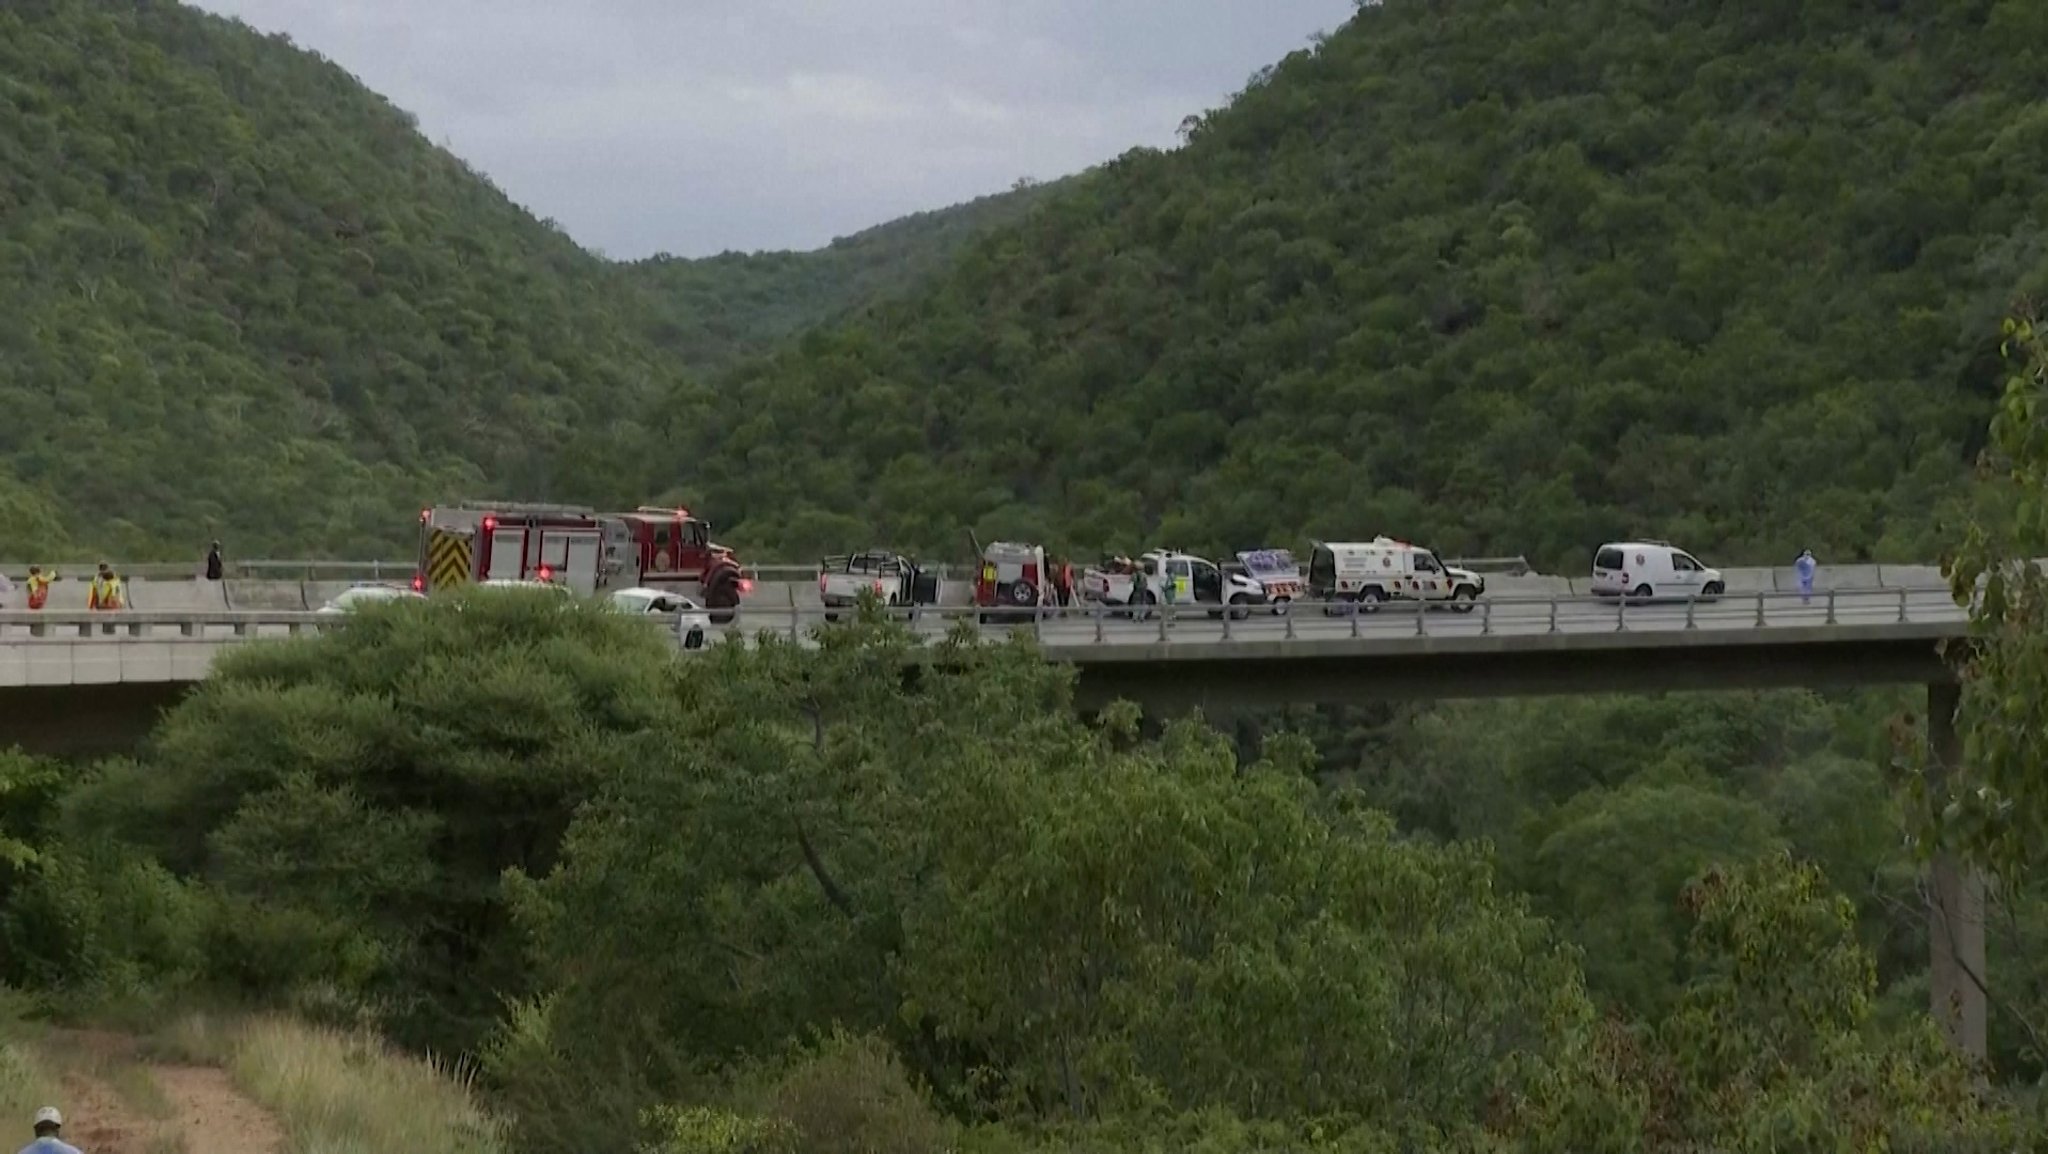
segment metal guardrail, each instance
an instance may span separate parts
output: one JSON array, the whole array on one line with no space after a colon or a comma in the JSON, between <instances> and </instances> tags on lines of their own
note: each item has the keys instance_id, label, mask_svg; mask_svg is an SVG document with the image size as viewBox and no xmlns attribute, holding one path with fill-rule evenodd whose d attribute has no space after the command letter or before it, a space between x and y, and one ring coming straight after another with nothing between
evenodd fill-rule
<instances>
[{"instance_id":1,"label":"metal guardrail","mask_svg":"<svg viewBox=\"0 0 2048 1154\"><path fill-rule=\"evenodd\" d=\"M1241 611L1183 604L1130 608L1099 604L1015 609L968 606L928 606L882 610L932 640L966 620L984 632L1004 634L1025 626L1060 647L1232 640L1280 641L1349 638L1453 637L1754 630L1786 626L1884 626L1934 624L1963 631L1968 617L1942 587L1895 587L1800 594L1770 591L1652 602L1596 597L1481 597L1458 608L1449 603L1391 602L1374 607L1354 602L1295 602L1282 613L1269 606L1250 606ZM16 643L182 639L220 641L320 632L347 624L347 615L298 610L191 611L0 611L0 643ZM715 621L712 633L782 633L802 640L811 628L854 613L794 604L787 607L734 610L727 621ZM673 631L675 616L649 614L647 619Z\"/></svg>"}]
</instances>

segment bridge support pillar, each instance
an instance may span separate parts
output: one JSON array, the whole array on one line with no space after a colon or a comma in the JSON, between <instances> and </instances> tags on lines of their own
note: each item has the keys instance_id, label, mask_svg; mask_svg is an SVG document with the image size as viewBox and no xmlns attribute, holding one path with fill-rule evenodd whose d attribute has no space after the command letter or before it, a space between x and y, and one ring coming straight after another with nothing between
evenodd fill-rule
<instances>
[{"instance_id":1,"label":"bridge support pillar","mask_svg":"<svg viewBox=\"0 0 2048 1154\"><path fill-rule=\"evenodd\" d=\"M1933 858L1927 885L1930 946L1930 1009L1948 1041L1967 1059L1980 1062L1987 1056L1987 1014L1985 920L1985 882L1981 873L1945 850ZM1932 758L1931 775L1937 796L1950 771L1961 763L1961 743L1955 723L1961 688L1955 683L1941 682L1928 685L1929 746Z\"/></svg>"}]
</instances>

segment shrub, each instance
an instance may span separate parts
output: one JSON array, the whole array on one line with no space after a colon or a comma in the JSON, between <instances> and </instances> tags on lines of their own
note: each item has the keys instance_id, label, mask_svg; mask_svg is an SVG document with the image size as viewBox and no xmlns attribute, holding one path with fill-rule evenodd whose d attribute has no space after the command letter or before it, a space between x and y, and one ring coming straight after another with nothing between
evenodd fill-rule
<instances>
[{"instance_id":1,"label":"shrub","mask_svg":"<svg viewBox=\"0 0 2048 1154\"><path fill-rule=\"evenodd\" d=\"M937 1154L950 1148L954 1128L929 1105L890 1046L877 1036L836 1033L800 1055L763 1083L736 1093L737 1102L760 1115L786 1121L801 1134L806 1154Z\"/></svg>"},{"instance_id":2,"label":"shrub","mask_svg":"<svg viewBox=\"0 0 2048 1154\"><path fill-rule=\"evenodd\" d=\"M641 1154L797 1154L802 1149L795 1127L782 1120L747 1116L707 1107L659 1107L647 1112L646 1127L656 1135L640 1147Z\"/></svg>"},{"instance_id":3,"label":"shrub","mask_svg":"<svg viewBox=\"0 0 2048 1154\"><path fill-rule=\"evenodd\" d=\"M203 895L156 864L111 843L94 841L46 846L23 883L13 889L0 913L0 941L9 947L0 958L0 979L31 987L125 997L147 990L180 987L202 970L207 912Z\"/></svg>"}]
</instances>

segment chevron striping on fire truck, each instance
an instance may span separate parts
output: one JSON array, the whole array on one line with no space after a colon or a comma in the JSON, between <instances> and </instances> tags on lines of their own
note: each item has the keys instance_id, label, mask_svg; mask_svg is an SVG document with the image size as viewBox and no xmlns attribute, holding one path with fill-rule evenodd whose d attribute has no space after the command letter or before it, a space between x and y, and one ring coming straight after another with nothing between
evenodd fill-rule
<instances>
[{"instance_id":1,"label":"chevron striping on fire truck","mask_svg":"<svg viewBox=\"0 0 2048 1154\"><path fill-rule=\"evenodd\" d=\"M423 509L415 590L426 592L474 582L535 582L563 585L581 594L633 586L675 589L696 594L715 617L728 616L751 586L732 550L709 540L709 525L684 509L642 506L630 513L609 513L582 506L493 501L469 501Z\"/></svg>"}]
</instances>

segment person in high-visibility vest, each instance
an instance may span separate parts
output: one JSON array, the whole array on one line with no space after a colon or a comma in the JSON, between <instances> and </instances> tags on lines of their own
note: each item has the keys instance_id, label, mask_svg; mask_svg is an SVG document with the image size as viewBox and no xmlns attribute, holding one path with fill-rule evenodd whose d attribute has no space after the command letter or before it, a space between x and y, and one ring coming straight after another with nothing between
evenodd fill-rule
<instances>
[{"instance_id":1,"label":"person in high-visibility vest","mask_svg":"<svg viewBox=\"0 0 2048 1154\"><path fill-rule=\"evenodd\" d=\"M39 566L31 566L26 583L27 595L27 608L31 610L42 610L47 602L50 586L55 577L54 573L44 574Z\"/></svg>"},{"instance_id":2,"label":"person in high-visibility vest","mask_svg":"<svg viewBox=\"0 0 2048 1154\"><path fill-rule=\"evenodd\" d=\"M122 578L110 570L107 576L107 586L102 596L103 603L102 608L113 610L125 609L125 585Z\"/></svg>"},{"instance_id":3,"label":"person in high-visibility vest","mask_svg":"<svg viewBox=\"0 0 2048 1154\"><path fill-rule=\"evenodd\" d=\"M109 564L101 562L89 590L88 610L108 610L118 608L118 603L115 599L118 594L118 584Z\"/></svg>"}]
</instances>

